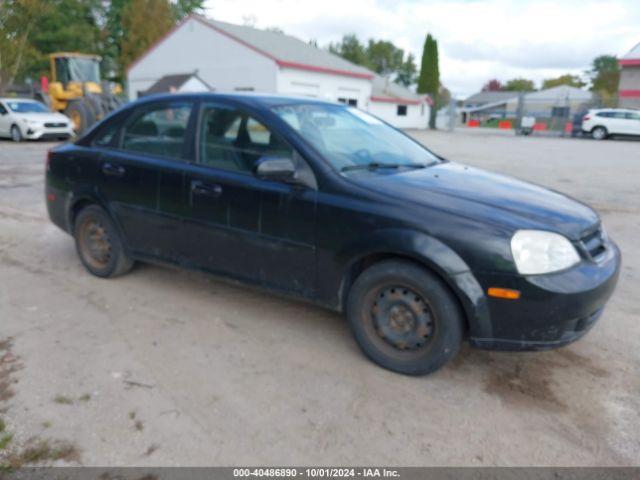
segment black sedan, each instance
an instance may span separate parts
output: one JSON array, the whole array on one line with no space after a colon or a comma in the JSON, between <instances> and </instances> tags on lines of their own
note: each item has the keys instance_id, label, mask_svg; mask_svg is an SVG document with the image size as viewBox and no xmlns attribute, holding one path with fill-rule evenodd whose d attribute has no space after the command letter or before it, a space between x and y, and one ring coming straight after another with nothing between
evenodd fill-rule
<instances>
[{"instance_id":1,"label":"black sedan","mask_svg":"<svg viewBox=\"0 0 640 480\"><path fill-rule=\"evenodd\" d=\"M130 270L135 261L169 263L209 272L309 300L346 314L354 336L366 355L385 368L408 374L427 374L453 358L465 338L476 347L515 350L556 348L580 337L595 323L616 285L620 264L620 251L607 236L597 214L586 205L548 189L444 160L401 132L357 108L317 100L264 95L191 94L149 97L121 108L74 143L53 148L47 160L46 197L51 221L74 236L80 259L89 272L100 277L114 277Z\"/></svg>"}]
</instances>

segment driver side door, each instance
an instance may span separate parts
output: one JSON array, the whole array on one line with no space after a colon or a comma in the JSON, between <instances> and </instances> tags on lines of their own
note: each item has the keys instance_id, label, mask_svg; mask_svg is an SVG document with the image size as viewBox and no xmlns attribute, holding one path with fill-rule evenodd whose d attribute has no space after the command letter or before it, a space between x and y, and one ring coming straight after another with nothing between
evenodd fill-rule
<instances>
[{"instance_id":1,"label":"driver side door","mask_svg":"<svg viewBox=\"0 0 640 480\"><path fill-rule=\"evenodd\" d=\"M276 134L249 113L231 106L205 103L201 108L197 139L197 160L186 173L185 186L187 190L188 216L185 221L189 260L202 268L268 287L312 297L315 290L315 227L317 190L311 181L308 185L284 183L260 179L254 173L255 162L263 156L287 157L308 173L310 169L304 160Z\"/></svg>"}]
</instances>

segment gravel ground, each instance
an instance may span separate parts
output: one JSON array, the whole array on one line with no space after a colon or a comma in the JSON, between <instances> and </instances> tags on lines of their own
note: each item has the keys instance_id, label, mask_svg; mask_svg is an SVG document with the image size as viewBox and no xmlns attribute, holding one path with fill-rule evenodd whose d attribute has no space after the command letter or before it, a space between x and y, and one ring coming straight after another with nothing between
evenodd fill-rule
<instances>
[{"instance_id":1,"label":"gravel ground","mask_svg":"<svg viewBox=\"0 0 640 480\"><path fill-rule=\"evenodd\" d=\"M563 191L593 205L600 213L611 236L620 244L625 259L618 289L598 325L582 340L561 350L537 353L493 353L465 348L454 362L430 377L410 378L384 371L366 360L353 342L342 317L322 309L232 285L201 274L143 265L121 279L101 280L86 274L78 261L71 238L48 223L43 198L43 165L48 143L14 144L0 140L0 341L0 413L13 437L0 453L15 458L32 442L53 446L44 459L90 465L384 464L393 465L634 465L640 464L640 272L639 142L530 138L465 131L414 133L419 139L446 158L513 175Z\"/></svg>"}]
</instances>

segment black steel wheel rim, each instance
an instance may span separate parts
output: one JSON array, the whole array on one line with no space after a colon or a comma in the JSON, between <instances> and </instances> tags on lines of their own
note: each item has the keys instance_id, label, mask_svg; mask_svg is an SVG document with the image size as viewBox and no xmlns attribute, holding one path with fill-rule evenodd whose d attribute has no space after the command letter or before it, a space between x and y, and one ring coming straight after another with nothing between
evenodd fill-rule
<instances>
[{"instance_id":1,"label":"black steel wheel rim","mask_svg":"<svg viewBox=\"0 0 640 480\"><path fill-rule=\"evenodd\" d=\"M404 351L414 351L426 347L433 337L434 329L434 314L428 302L419 294L410 288L402 286L391 286L382 288L374 299L370 309L371 317L376 334L388 344L396 349Z\"/></svg>"},{"instance_id":2,"label":"black steel wheel rim","mask_svg":"<svg viewBox=\"0 0 640 480\"><path fill-rule=\"evenodd\" d=\"M95 268L103 268L107 266L111 258L112 246L107 231L100 221L93 219L87 219L83 224L81 228L81 250L86 261Z\"/></svg>"}]
</instances>

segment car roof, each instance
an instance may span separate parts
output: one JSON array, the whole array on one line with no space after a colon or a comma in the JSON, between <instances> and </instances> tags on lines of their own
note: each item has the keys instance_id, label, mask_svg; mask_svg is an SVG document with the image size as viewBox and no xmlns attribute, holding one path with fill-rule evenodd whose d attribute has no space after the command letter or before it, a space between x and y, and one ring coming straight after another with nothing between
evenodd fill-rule
<instances>
[{"instance_id":1,"label":"car roof","mask_svg":"<svg viewBox=\"0 0 640 480\"><path fill-rule=\"evenodd\" d=\"M268 108L280 105L307 104L335 105L342 106L345 104L311 97L288 95L258 93L252 92L232 92L228 93L220 92L203 92L201 93L166 93L146 96L138 99L137 104L155 101L167 101L185 98L207 100L223 99L236 101L251 106Z\"/></svg>"}]
</instances>

